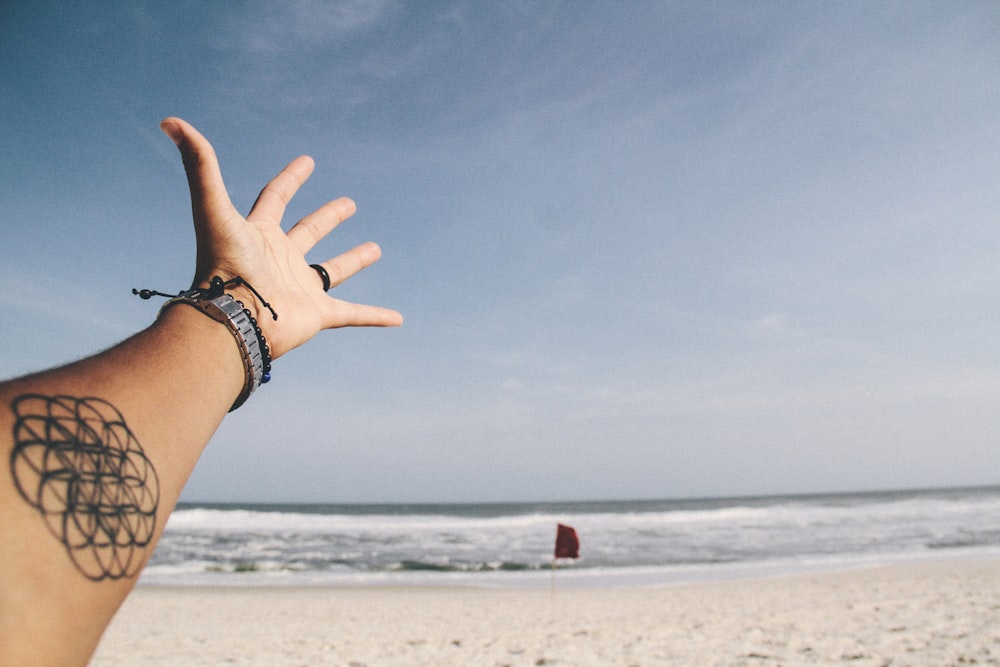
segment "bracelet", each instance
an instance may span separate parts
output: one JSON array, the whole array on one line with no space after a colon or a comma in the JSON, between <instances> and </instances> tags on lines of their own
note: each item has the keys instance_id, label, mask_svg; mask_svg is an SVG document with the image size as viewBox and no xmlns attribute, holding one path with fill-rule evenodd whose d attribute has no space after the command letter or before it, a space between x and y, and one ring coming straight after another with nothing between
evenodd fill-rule
<instances>
[{"instance_id":1,"label":"bracelet","mask_svg":"<svg viewBox=\"0 0 1000 667\"><path fill-rule=\"evenodd\" d=\"M224 294L215 298L200 300L192 296L182 295L172 298L161 307L161 311L175 304L180 303L191 305L215 320L225 325L236 341L240 351L246 378L240 394L230 409L230 412L240 407L259 386L270 379L270 364L265 372L264 355L267 348L256 322L244 305L228 295Z\"/></svg>"},{"instance_id":2,"label":"bracelet","mask_svg":"<svg viewBox=\"0 0 1000 667\"><path fill-rule=\"evenodd\" d=\"M144 300L154 295L170 297L160 311L179 303L194 307L220 323L224 324L233 336L239 348L245 374L244 386L229 411L233 411L242 405L259 386L270 381L271 361L270 352L265 338L256 320L242 302L223 292L226 287L246 285L257 298L269 309L276 321L277 314L246 281L239 277L225 282L216 275L207 289L195 288L174 295L148 290L132 290Z\"/></svg>"}]
</instances>

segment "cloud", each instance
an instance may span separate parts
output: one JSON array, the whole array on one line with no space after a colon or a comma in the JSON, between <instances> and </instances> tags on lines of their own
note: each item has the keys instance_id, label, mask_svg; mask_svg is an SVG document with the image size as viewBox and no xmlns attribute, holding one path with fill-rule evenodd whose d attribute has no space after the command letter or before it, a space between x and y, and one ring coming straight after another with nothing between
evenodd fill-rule
<instances>
[{"instance_id":1,"label":"cloud","mask_svg":"<svg viewBox=\"0 0 1000 667\"><path fill-rule=\"evenodd\" d=\"M20 319L27 318L64 331L97 333L100 337L116 339L134 332L137 317L113 311L109 312L107 306L107 295L97 290L90 289L85 283L56 283L45 273L26 273L0 267L0 284L4 284L4 289L0 294L0 310Z\"/></svg>"},{"instance_id":2,"label":"cloud","mask_svg":"<svg viewBox=\"0 0 1000 667\"><path fill-rule=\"evenodd\" d=\"M220 28L211 38L216 61L204 70L210 77L211 98L235 117L257 115L254 125L274 124L286 128L301 123L311 128L310 136L315 142L316 130L334 125L356 128L375 120L358 110L378 109L387 92L382 89L387 80L399 86L413 58L399 37L402 9L397 0L295 0L285 3L256 2L243 11L221 10Z\"/></svg>"},{"instance_id":3,"label":"cloud","mask_svg":"<svg viewBox=\"0 0 1000 667\"><path fill-rule=\"evenodd\" d=\"M230 50L238 50L254 56L271 56L321 47L357 35L366 33L395 11L396 3L391 0L290 0L280 3L262 2L233 18L223 43Z\"/></svg>"},{"instance_id":4,"label":"cloud","mask_svg":"<svg viewBox=\"0 0 1000 667\"><path fill-rule=\"evenodd\" d=\"M770 314L753 321L750 326L750 331L755 334L766 337L776 336L784 334L790 331L788 320L786 316L779 314Z\"/></svg>"}]
</instances>

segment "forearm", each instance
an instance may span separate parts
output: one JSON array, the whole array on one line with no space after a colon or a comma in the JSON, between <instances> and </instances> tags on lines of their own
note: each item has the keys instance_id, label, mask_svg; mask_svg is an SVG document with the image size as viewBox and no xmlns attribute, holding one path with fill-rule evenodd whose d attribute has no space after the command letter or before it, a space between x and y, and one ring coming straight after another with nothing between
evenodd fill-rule
<instances>
[{"instance_id":1,"label":"forearm","mask_svg":"<svg viewBox=\"0 0 1000 667\"><path fill-rule=\"evenodd\" d=\"M400 326L403 317L394 310L342 301L326 293L380 258L379 246L368 242L318 264L306 261L306 253L356 210L349 198L335 199L299 220L287 233L280 227L286 205L313 170L313 161L304 155L292 161L264 187L247 217L241 216L227 195L214 149L200 133L181 119L168 118L160 125L180 149L189 183L197 248L194 291L187 292L149 328L107 352L59 369L0 384L0 571L0 665L84 665L105 628L148 560L182 489L206 443L237 399L242 400L265 377L268 356L275 359L326 329L348 326ZM228 295L246 305L244 313L216 291L220 283Z\"/></svg>"},{"instance_id":2,"label":"forearm","mask_svg":"<svg viewBox=\"0 0 1000 667\"><path fill-rule=\"evenodd\" d=\"M152 550L198 457L243 386L244 374L236 342L225 326L190 307L175 304L149 328L108 351L60 369L0 384L0 451L6 464L0 474L0 589L0 664L85 664L112 615L133 586ZM54 645L61 657L52 661Z\"/></svg>"}]
</instances>

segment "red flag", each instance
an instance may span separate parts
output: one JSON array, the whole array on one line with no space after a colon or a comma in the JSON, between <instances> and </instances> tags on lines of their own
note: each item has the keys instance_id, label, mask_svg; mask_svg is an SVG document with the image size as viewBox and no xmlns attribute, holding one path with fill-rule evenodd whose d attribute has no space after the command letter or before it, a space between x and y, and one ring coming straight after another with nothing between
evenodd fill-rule
<instances>
[{"instance_id":1,"label":"red flag","mask_svg":"<svg viewBox=\"0 0 1000 667\"><path fill-rule=\"evenodd\" d=\"M557 532L554 558L570 558L574 559L579 558L579 539L574 528L560 523L557 527Z\"/></svg>"}]
</instances>

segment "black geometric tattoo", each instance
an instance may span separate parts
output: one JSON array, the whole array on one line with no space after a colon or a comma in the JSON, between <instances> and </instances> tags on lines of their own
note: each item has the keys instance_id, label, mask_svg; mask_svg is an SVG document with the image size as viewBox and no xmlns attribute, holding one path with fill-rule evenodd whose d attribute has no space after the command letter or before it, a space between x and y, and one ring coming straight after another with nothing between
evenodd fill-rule
<instances>
[{"instance_id":1,"label":"black geometric tattoo","mask_svg":"<svg viewBox=\"0 0 1000 667\"><path fill-rule=\"evenodd\" d=\"M19 494L42 514L51 533L63 543L76 567L88 578L95 581L136 576L144 559L144 550L154 536L159 496L158 478L153 467L117 409L102 399L28 394L16 398L12 404L14 415L14 447L11 454L10 469Z\"/></svg>"}]
</instances>

